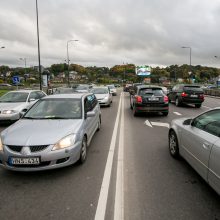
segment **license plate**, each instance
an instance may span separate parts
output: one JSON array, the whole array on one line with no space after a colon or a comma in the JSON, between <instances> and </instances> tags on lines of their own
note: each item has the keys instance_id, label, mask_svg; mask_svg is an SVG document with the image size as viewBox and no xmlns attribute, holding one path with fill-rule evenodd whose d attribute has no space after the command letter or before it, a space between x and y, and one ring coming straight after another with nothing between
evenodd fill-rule
<instances>
[{"instance_id":1,"label":"license plate","mask_svg":"<svg viewBox=\"0 0 220 220\"><path fill-rule=\"evenodd\" d=\"M147 99L150 101L159 101L159 98L157 97L152 97Z\"/></svg>"},{"instance_id":2,"label":"license plate","mask_svg":"<svg viewBox=\"0 0 220 220\"><path fill-rule=\"evenodd\" d=\"M198 97L198 95L191 95L191 97Z\"/></svg>"},{"instance_id":3,"label":"license plate","mask_svg":"<svg viewBox=\"0 0 220 220\"><path fill-rule=\"evenodd\" d=\"M23 158L16 158L14 157L9 159L10 164L17 165L29 165L33 164L36 165L40 164L40 159L39 157Z\"/></svg>"}]
</instances>

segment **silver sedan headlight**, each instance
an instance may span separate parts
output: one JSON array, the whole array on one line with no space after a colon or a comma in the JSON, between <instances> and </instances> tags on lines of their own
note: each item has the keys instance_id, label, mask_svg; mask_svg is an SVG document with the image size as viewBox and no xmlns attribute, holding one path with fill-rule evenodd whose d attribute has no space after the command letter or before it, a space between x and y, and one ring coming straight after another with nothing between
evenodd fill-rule
<instances>
[{"instance_id":1,"label":"silver sedan headlight","mask_svg":"<svg viewBox=\"0 0 220 220\"><path fill-rule=\"evenodd\" d=\"M3 109L2 114L12 114L19 113L17 111L13 110L4 110Z\"/></svg>"},{"instance_id":2,"label":"silver sedan headlight","mask_svg":"<svg viewBox=\"0 0 220 220\"><path fill-rule=\"evenodd\" d=\"M108 100L108 96L107 95L104 99L104 100Z\"/></svg>"},{"instance_id":3,"label":"silver sedan headlight","mask_svg":"<svg viewBox=\"0 0 220 220\"><path fill-rule=\"evenodd\" d=\"M71 146L75 143L76 137L76 135L74 134L70 134L72 135L69 135L65 137L55 144L52 150L58 150L70 147Z\"/></svg>"}]
</instances>

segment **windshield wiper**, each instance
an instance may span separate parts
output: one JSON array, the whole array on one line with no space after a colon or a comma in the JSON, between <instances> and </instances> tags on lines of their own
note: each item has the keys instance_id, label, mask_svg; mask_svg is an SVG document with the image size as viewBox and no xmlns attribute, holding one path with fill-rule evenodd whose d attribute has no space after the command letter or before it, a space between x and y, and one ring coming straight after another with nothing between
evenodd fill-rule
<instances>
[{"instance_id":1,"label":"windshield wiper","mask_svg":"<svg viewBox=\"0 0 220 220\"><path fill-rule=\"evenodd\" d=\"M44 119L66 119L68 118L57 116L45 116Z\"/></svg>"},{"instance_id":2,"label":"windshield wiper","mask_svg":"<svg viewBox=\"0 0 220 220\"><path fill-rule=\"evenodd\" d=\"M29 119L35 119L37 118L31 117L24 117L22 118Z\"/></svg>"}]
</instances>

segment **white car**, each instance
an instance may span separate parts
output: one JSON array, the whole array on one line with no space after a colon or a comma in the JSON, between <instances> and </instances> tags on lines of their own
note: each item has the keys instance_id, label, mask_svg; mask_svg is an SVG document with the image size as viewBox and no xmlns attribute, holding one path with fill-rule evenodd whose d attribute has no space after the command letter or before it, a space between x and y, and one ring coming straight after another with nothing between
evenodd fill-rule
<instances>
[{"instance_id":1,"label":"white car","mask_svg":"<svg viewBox=\"0 0 220 220\"><path fill-rule=\"evenodd\" d=\"M117 95L117 90L114 85L107 85L107 86L109 89L111 94L115 96Z\"/></svg>"},{"instance_id":2,"label":"white car","mask_svg":"<svg viewBox=\"0 0 220 220\"><path fill-rule=\"evenodd\" d=\"M109 90L108 87L94 87L94 88L89 91L93 93L94 93L101 107L102 106L109 106L109 108L112 102L112 95Z\"/></svg>"},{"instance_id":3,"label":"white car","mask_svg":"<svg viewBox=\"0 0 220 220\"><path fill-rule=\"evenodd\" d=\"M37 90L17 90L15 91L11 91L7 93L0 97L0 121L14 121L18 120L21 116L21 111L25 111L31 107L34 103L46 95L43 91Z\"/></svg>"}]
</instances>

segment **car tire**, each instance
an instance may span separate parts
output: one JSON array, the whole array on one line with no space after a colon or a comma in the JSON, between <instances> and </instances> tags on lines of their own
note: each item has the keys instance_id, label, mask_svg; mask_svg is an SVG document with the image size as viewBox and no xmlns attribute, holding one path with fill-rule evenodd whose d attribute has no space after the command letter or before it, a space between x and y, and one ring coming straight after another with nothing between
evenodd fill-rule
<instances>
[{"instance_id":1,"label":"car tire","mask_svg":"<svg viewBox=\"0 0 220 220\"><path fill-rule=\"evenodd\" d=\"M135 118L138 114L136 110L135 106L133 106L133 116L135 116Z\"/></svg>"},{"instance_id":2,"label":"car tire","mask_svg":"<svg viewBox=\"0 0 220 220\"><path fill-rule=\"evenodd\" d=\"M86 161L87 155L87 140L86 136L84 136L82 142L81 146L80 153L79 163L82 164Z\"/></svg>"},{"instance_id":3,"label":"car tire","mask_svg":"<svg viewBox=\"0 0 220 220\"><path fill-rule=\"evenodd\" d=\"M98 132L101 128L101 117L100 115L98 122L97 130Z\"/></svg>"},{"instance_id":4,"label":"car tire","mask_svg":"<svg viewBox=\"0 0 220 220\"><path fill-rule=\"evenodd\" d=\"M178 141L176 133L172 130L169 132L169 151L172 157L177 158L179 157L179 148Z\"/></svg>"},{"instance_id":5,"label":"car tire","mask_svg":"<svg viewBox=\"0 0 220 220\"><path fill-rule=\"evenodd\" d=\"M201 106L201 104L195 104L195 108L200 108Z\"/></svg>"},{"instance_id":6,"label":"car tire","mask_svg":"<svg viewBox=\"0 0 220 220\"><path fill-rule=\"evenodd\" d=\"M181 104L181 103L178 97L176 97L175 101L175 105L178 106L182 105Z\"/></svg>"},{"instance_id":7,"label":"car tire","mask_svg":"<svg viewBox=\"0 0 220 220\"><path fill-rule=\"evenodd\" d=\"M163 116L168 116L169 112L162 112Z\"/></svg>"}]
</instances>

